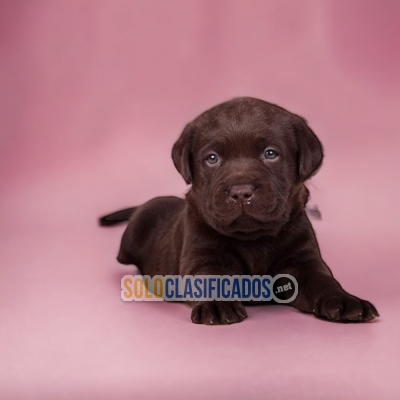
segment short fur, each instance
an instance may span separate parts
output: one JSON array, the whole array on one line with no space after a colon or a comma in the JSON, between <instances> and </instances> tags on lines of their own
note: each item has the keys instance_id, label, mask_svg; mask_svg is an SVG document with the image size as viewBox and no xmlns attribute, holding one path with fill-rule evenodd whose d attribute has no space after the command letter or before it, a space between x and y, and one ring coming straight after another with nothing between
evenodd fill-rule
<instances>
[{"instance_id":1,"label":"short fur","mask_svg":"<svg viewBox=\"0 0 400 400\"><path fill-rule=\"evenodd\" d=\"M304 119L280 107L261 100L246 97L234 99L210 109L188 124L172 149L172 158L175 166L186 182L192 185L184 200L176 197L161 197L153 199L139 207L115 213L100 219L104 226L129 218L128 226L124 234L117 260L123 264L134 264L145 274L151 276L173 274L187 275L228 274L265 275L290 274L297 279L299 290L298 297L290 304L298 309L332 321L368 321L379 315L373 305L344 291L322 259L314 232L305 212L309 192L303 183L317 172L322 163L323 153L321 144ZM238 301L223 302L192 302L192 322L208 324L229 324L242 321L247 316L244 304ZM265 154L265 149L273 149L279 156L270 160ZM218 155L218 162L210 163L209 154Z\"/></svg>"}]
</instances>

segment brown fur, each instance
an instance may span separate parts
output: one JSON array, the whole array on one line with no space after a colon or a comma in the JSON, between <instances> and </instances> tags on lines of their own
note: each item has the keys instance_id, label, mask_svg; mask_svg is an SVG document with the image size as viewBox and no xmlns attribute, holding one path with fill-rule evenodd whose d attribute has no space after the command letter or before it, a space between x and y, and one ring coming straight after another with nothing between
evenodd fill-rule
<instances>
[{"instance_id":1,"label":"brown fur","mask_svg":"<svg viewBox=\"0 0 400 400\"><path fill-rule=\"evenodd\" d=\"M303 182L316 173L322 162L323 152L319 140L302 118L272 104L253 98L238 98L212 108L187 125L171 151L174 164L187 183L192 185L185 200L174 197L161 197L153 199L139 207L119 212L102 218L102 224L111 224L131 217L123 237L117 260L124 264L136 264L144 274L152 276L157 274L204 275L238 274L261 275L291 274L298 280L299 294L291 304L298 309L332 321L368 321L379 315L373 305L344 291L322 259L314 232L305 212L308 192ZM225 324L239 322L247 316L243 302L193 302L192 321L196 323ZM279 153L275 159L266 158L265 151L268 147ZM211 153L219 157L213 165L208 157Z\"/></svg>"}]
</instances>

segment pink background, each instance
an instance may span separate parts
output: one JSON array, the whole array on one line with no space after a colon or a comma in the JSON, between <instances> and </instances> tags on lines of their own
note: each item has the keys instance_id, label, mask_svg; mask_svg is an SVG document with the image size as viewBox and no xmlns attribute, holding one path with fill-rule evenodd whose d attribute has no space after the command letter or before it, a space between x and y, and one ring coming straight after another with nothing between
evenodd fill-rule
<instances>
[{"instance_id":1,"label":"pink background","mask_svg":"<svg viewBox=\"0 0 400 400\"><path fill-rule=\"evenodd\" d=\"M399 245L400 229L400 76L400 3L396 1L218 1L106 1L7 1L0 1L1 53L1 146L0 393L1 399L265 399L400 399ZM321 208L323 221L313 221L324 257L346 290L374 302L382 316L376 323L343 325L328 323L283 306L248 308L249 317L243 324L215 327L190 324L190 309L184 304L150 303L123 303L120 298L120 277L135 270L115 261L123 226L100 230L95 221L99 215L143 202L157 195L181 195L185 190L184 182L173 167L169 152L185 123L210 106L239 95L248 95L274 102L305 117L323 142L326 156L322 171L309 183L313 203Z\"/></svg>"}]
</instances>

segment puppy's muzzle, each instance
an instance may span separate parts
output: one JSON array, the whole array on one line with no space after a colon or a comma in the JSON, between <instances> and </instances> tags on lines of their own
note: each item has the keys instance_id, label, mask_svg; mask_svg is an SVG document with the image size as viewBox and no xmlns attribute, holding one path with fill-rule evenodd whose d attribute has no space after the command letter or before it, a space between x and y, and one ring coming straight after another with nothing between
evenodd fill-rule
<instances>
[{"instance_id":1,"label":"puppy's muzzle","mask_svg":"<svg viewBox=\"0 0 400 400\"><path fill-rule=\"evenodd\" d=\"M228 197L228 201L231 202L245 204L249 204L254 196L255 188L253 185L234 185L229 188L229 189L225 191Z\"/></svg>"}]
</instances>

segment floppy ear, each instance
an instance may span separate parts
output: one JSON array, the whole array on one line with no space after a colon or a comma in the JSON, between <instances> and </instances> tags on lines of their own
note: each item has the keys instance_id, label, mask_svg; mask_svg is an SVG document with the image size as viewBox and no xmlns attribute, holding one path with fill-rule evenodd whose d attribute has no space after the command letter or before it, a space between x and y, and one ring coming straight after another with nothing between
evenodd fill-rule
<instances>
[{"instance_id":1,"label":"floppy ear","mask_svg":"<svg viewBox=\"0 0 400 400\"><path fill-rule=\"evenodd\" d=\"M298 174L301 181L305 181L315 174L316 174L322 163L323 157L323 150L322 145L317 137L314 133L308 126L303 118L299 117L299 122L295 125L295 130L297 145L297 152Z\"/></svg>"},{"instance_id":2,"label":"floppy ear","mask_svg":"<svg viewBox=\"0 0 400 400\"><path fill-rule=\"evenodd\" d=\"M187 184L190 184L192 180L192 167L191 150L193 134L193 130L190 124L188 124L183 131L181 135L178 139L173 146L171 155L174 164L179 173L181 174Z\"/></svg>"}]
</instances>

